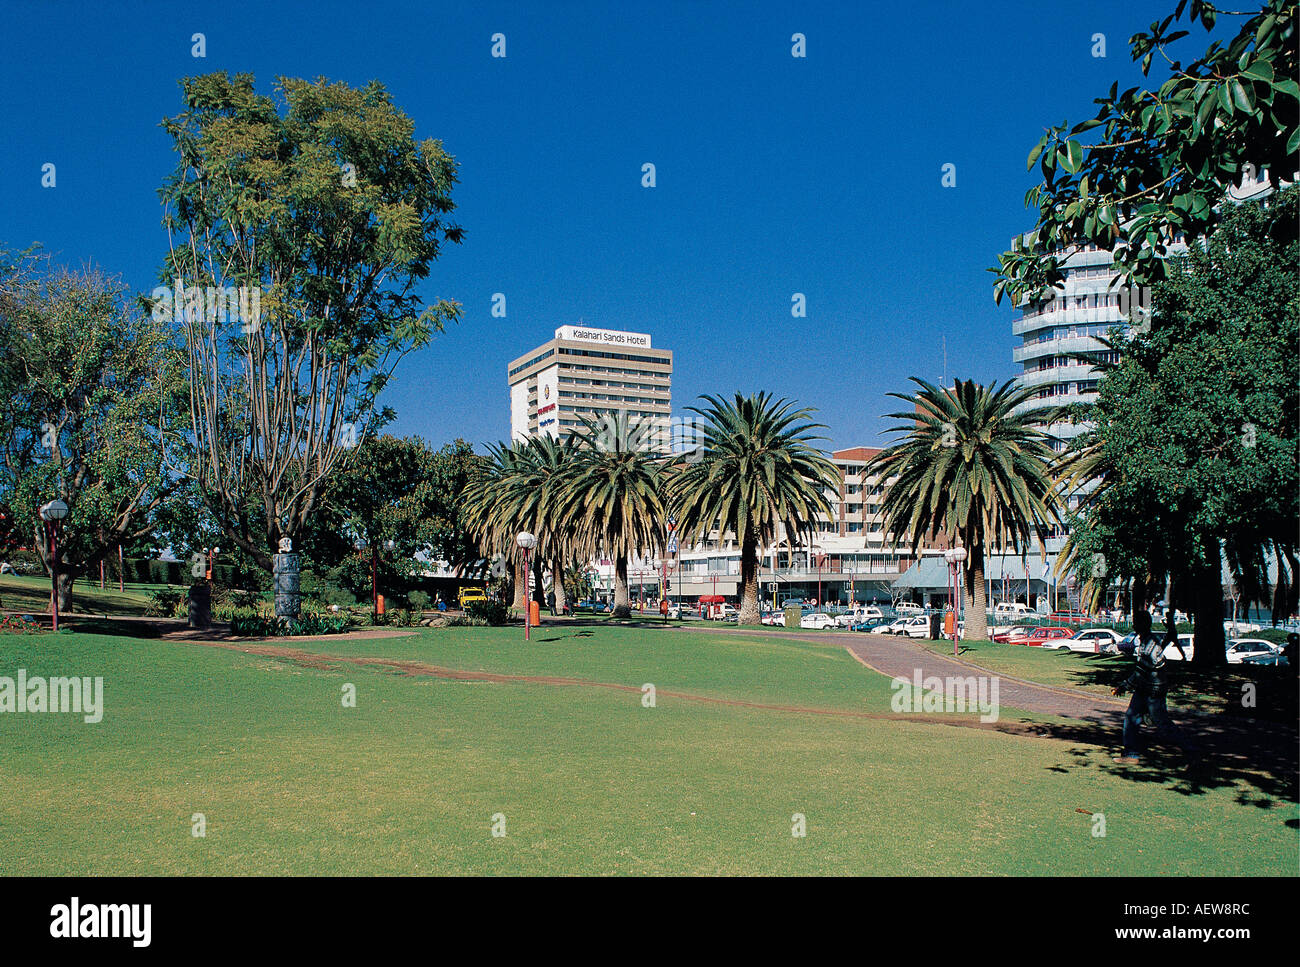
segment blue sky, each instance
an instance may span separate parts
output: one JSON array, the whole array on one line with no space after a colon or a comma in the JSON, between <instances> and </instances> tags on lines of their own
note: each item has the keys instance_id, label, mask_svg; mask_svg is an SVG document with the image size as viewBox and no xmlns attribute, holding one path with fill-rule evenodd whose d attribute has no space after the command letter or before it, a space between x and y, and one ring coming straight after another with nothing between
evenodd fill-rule
<instances>
[{"instance_id":1,"label":"blue sky","mask_svg":"<svg viewBox=\"0 0 1300 967\"><path fill-rule=\"evenodd\" d=\"M252 72L265 92L278 75L383 82L423 136L440 138L461 165L457 216L468 234L437 263L424 295L463 303L463 322L403 361L383 401L397 409L396 433L418 433L437 445L460 436L480 445L510 432L505 365L568 323L650 332L656 346L675 350L674 409L705 393L771 391L817 408L834 447L882 443L891 391L906 390L911 374L935 380L957 376L985 381L1012 377L1012 309L993 306L989 268L1014 234L1033 226L1022 197L1033 182L1024 160L1045 125L1082 119L1114 79L1129 87L1141 79L1127 52L1127 37L1173 10L1173 0L1068 4L1026 0L889 3L341 3L187 5L131 0L113 4L49 1L6 5L0 51L0 244L15 248L38 240L63 263L100 265L143 292L153 288L166 244L156 191L174 162L159 120L180 110L179 78L213 71ZM490 57L492 34L506 34L506 58ZM57 165L57 188L41 188L41 167ZM506 294L507 318L490 316L494 292ZM794 292L807 296L807 318L790 316ZM656 164L657 187L641 187L641 165ZM807 37L807 58L791 57L791 35ZM1107 58L1092 57L1093 34L1106 34ZM942 165L955 164L957 187L941 187ZM195 32L206 35L206 58L190 55ZM1205 49L1199 26L1187 44Z\"/></svg>"}]
</instances>

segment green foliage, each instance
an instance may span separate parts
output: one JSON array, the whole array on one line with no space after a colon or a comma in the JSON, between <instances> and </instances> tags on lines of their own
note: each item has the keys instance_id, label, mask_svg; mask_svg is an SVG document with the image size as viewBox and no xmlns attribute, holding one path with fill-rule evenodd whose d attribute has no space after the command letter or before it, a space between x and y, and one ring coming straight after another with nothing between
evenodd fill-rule
<instances>
[{"instance_id":1,"label":"green foliage","mask_svg":"<svg viewBox=\"0 0 1300 967\"><path fill-rule=\"evenodd\" d=\"M909 404L909 410L887 415L903 423L891 431L905 436L879 453L868 465L865 475L889 481L883 497L884 527L896 543L907 539L914 554L923 539L943 537L951 547L960 540L969 554L963 565L970 638L986 639L984 556L993 548L1010 547L1019 552L1035 535L1042 550L1048 526L1060 519L1049 467L1054 456L1048 436L1032 425L1041 416L1016 410L1033 395L1033 388L1015 389L1012 381L991 388L956 379L950 391L913 377L921 391L915 395L889 394Z\"/></svg>"},{"instance_id":2,"label":"green foliage","mask_svg":"<svg viewBox=\"0 0 1300 967\"><path fill-rule=\"evenodd\" d=\"M739 620L743 624L758 624L757 560L759 550L775 540L779 522L791 540L810 535L817 517L832 512L824 490L838 487L839 476L831 459L811 444L823 438L811 433L823 425L806 422L813 411L762 392L748 398L737 392L733 402L710 396L701 397L708 406L688 408L704 417L702 449L692 453L668 481L669 502L676 516L679 538L688 543L705 539L713 531L732 533L740 545L742 597Z\"/></svg>"},{"instance_id":3,"label":"green foliage","mask_svg":"<svg viewBox=\"0 0 1300 967\"><path fill-rule=\"evenodd\" d=\"M186 609L186 598L184 593L179 589L166 588L150 592L147 613L151 615L165 617L176 617L178 610Z\"/></svg>"},{"instance_id":4,"label":"green foliage","mask_svg":"<svg viewBox=\"0 0 1300 967\"><path fill-rule=\"evenodd\" d=\"M0 280L5 310L0 313L0 356L8 362L0 371L0 396L7 402L0 414L0 496L26 532L23 538L48 562L53 551L45 528L39 524L39 507L58 496L70 509L60 528L58 548L61 606L69 607L72 581L97 569L100 561L149 533L176 485L161 459L158 419L182 406L184 386L164 329L132 307L120 282L94 272L74 273L51 267L44 259L29 259Z\"/></svg>"},{"instance_id":5,"label":"green foliage","mask_svg":"<svg viewBox=\"0 0 1300 967\"><path fill-rule=\"evenodd\" d=\"M481 622L485 625L495 626L504 625L509 619L509 610L506 604L499 600L489 599L469 602L465 609L466 617L472 622Z\"/></svg>"},{"instance_id":6,"label":"green foliage","mask_svg":"<svg viewBox=\"0 0 1300 967\"><path fill-rule=\"evenodd\" d=\"M1171 264L1169 280L1155 287L1150 331L1118 338L1122 361L1102 380L1094 409L1087 415L1094 429L1076 439L1077 452L1063 465L1062 476L1071 488L1087 480L1095 483L1077 543L1086 542L1088 551L1104 553L1112 575L1158 580L1170 573L1186 595L1202 577L1205 616L1220 608L1219 563L1222 548L1244 600L1268 602L1267 563L1272 558L1291 587L1289 609L1294 607L1295 557L1300 533L1300 388L1295 375L1300 368L1300 301L1295 288L1294 267L1300 259L1300 188L1281 191L1269 204L1247 203L1231 208L1207 243Z\"/></svg>"},{"instance_id":7,"label":"green foliage","mask_svg":"<svg viewBox=\"0 0 1300 967\"><path fill-rule=\"evenodd\" d=\"M1135 87L1120 93L1116 84L1099 100L1097 115L1078 124L1052 126L1029 154L1028 168L1037 164L1043 180L1024 199L1040 216L1036 229L1000 257L994 296L1037 299L1063 279L1056 254L1074 245L1095 244L1115 251L1116 262L1134 284L1151 284L1165 277L1168 246L1179 236L1191 239L1207 235L1219 221L1224 193L1252 170L1272 172L1274 184L1296 170L1295 154L1300 148L1300 89L1298 79L1296 0L1270 0L1256 13L1244 13L1237 33L1226 46L1216 39L1200 57L1184 65L1165 50L1189 32L1169 29L1187 13L1189 25L1199 21L1208 33L1222 12L1203 0L1179 0L1175 12L1130 39L1132 56L1147 76L1155 55L1168 64L1169 76L1155 91Z\"/></svg>"},{"instance_id":8,"label":"green foliage","mask_svg":"<svg viewBox=\"0 0 1300 967\"><path fill-rule=\"evenodd\" d=\"M237 609L219 618L229 622L232 635L240 637L272 637L328 635L345 633L352 623L346 614L332 614L328 615L311 612L302 614L297 621L286 622L271 614L245 609Z\"/></svg>"},{"instance_id":9,"label":"green foliage","mask_svg":"<svg viewBox=\"0 0 1300 967\"><path fill-rule=\"evenodd\" d=\"M425 303L420 290L444 244L460 242L463 230L451 219L457 164L438 141L415 139L415 126L377 81L358 88L335 82L278 77L273 97L256 93L253 76L216 73L182 80L185 110L162 123L177 153L177 166L163 184L164 222L171 245L159 279L168 287L243 287L259 294L260 311L245 318L213 318L213 313L168 312L167 292L155 292L151 307L172 319L178 344L185 346L194 406L178 436L175 458L192 478L204 481L198 495L226 541L245 550L267 571L278 538L306 532L320 504L321 492L351 448L394 415L375 401L400 360L461 314L455 302Z\"/></svg>"},{"instance_id":10,"label":"green foliage","mask_svg":"<svg viewBox=\"0 0 1300 967\"><path fill-rule=\"evenodd\" d=\"M431 601L430 595L426 592L420 590L410 591L407 597L412 608L418 612L422 612L428 609Z\"/></svg>"}]
</instances>

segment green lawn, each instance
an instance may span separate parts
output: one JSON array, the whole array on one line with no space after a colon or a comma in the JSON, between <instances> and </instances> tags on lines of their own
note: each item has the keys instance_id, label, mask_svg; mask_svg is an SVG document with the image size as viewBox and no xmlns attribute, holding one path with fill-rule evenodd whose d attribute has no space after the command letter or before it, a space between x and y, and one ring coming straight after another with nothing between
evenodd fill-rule
<instances>
[{"instance_id":1,"label":"green lawn","mask_svg":"<svg viewBox=\"0 0 1300 967\"><path fill-rule=\"evenodd\" d=\"M197 645L72 633L0 636L0 675L103 675L104 721L91 725L72 715L0 713L0 755L7 793L0 801L0 874L738 873L759 874L1296 874L1296 801L1241 783L1191 792L1178 780L1118 768L1106 750L1085 744L901 720L889 714L890 683L848 657L839 644L601 626L538 630L527 647L519 629L423 629L408 639L290 642L321 657L316 666ZM336 661L343 656L386 657L499 674L559 676L658 689L657 708L643 708L640 691L516 682L458 681ZM875 718L791 712L672 698L671 693L881 715ZM1093 837L1094 819L1078 810L1105 813L1106 837ZM791 837L792 814L807 817L807 837ZM192 814L206 816L207 837L191 836ZM357 707L342 707L344 683L356 685ZM492 816L505 815L506 837L491 836Z\"/></svg>"},{"instance_id":2,"label":"green lawn","mask_svg":"<svg viewBox=\"0 0 1300 967\"><path fill-rule=\"evenodd\" d=\"M123 592L119 592L115 584L100 589L97 581L77 581L73 587L72 614L145 615L149 597L146 589L128 586ZM9 611L26 611L36 614L49 614L51 580L45 576L26 576L0 575L0 606Z\"/></svg>"}]
</instances>

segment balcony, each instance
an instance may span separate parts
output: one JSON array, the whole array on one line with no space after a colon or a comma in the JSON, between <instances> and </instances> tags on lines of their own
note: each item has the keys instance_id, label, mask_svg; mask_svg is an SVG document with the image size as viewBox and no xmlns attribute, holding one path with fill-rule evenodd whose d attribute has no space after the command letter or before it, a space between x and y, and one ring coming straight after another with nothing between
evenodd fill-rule
<instances>
[{"instance_id":1,"label":"balcony","mask_svg":"<svg viewBox=\"0 0 1300 967\"><path fill-rule=\"evenodd\" d=\"M1103 351L1107 348L1094 336L1082 335L1074 335L1042 340L1038 342L1027 344L1013 348L1013 361L1019 363L1039 357L1077 352L1090 352Z\"/></svg>"},{"instance_id":2,"label":"balcony","mask_svg":"<svg viewBox=\"0 0 1300 967\"><path fill-rule=\"evenodd\" d=\"M1023 373L1017 376L1017 381L1020 386L1029 387L1035 387L1058 383L1071 383L1083 380L1099 379L1099 375L1094 367L1088 365L1081 364L1075 365L1058 366L1036 371Z\"/></svg>"}]
</instances>

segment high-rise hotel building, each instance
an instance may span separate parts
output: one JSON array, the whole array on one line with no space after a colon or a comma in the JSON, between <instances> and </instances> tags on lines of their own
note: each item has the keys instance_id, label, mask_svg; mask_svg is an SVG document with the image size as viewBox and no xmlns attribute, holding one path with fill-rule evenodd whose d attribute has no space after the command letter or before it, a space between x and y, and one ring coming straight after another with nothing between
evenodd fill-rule
<instances>
[{"instance_id":1,"label":"high-rise hotel building","mask_svg":"<svg viewBox=\"0 0 1300 967\"><path fill-rule=\"evenodd\" d=\"M668 426L671 410L672 351L653 348L649 334L568 325L557 328L553 339L509 363L508 375L511 409L511 440L546 434L562 438L583 428L583 417L597 422L605 414L622 411L634 420L654 420L656 425Z\"/></svg>"}]
</instances>

